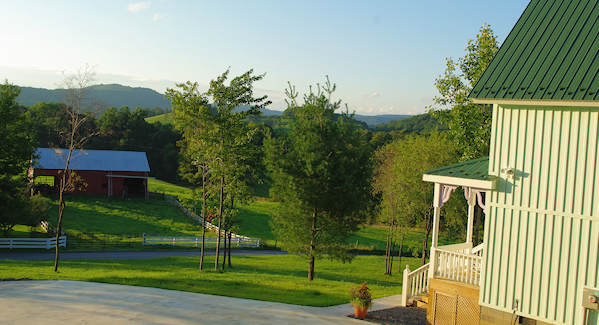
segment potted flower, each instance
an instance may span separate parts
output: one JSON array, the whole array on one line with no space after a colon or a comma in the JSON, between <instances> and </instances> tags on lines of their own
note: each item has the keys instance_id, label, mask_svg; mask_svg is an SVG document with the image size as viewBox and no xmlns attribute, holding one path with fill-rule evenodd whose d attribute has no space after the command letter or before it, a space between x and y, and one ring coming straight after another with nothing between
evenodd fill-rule
<instances>
[{"instance_id":1,"label":"potted flower","mask_svg":"<svg viewBox=\"0 0 599 325\"><path fill-rule=\"evenodd\" d=\"M366 281L360 285L356 287L351 289L350 294L351 299L351 303L354 307L355 317L360 319L364 319L366 315L368 308L371 306L372 298L370 290L367 286Z\"/></svg>"}]
</instances>

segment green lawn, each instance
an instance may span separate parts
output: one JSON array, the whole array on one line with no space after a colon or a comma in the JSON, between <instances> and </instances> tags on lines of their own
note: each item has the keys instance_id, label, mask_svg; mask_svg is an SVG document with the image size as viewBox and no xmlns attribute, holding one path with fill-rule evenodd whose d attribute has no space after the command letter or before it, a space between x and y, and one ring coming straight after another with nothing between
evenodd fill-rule
<instances>
[{"instance_id":1,"label":"green lawn","mask_svg":"<svg viewBox=\"0 0 599 325\"><path fill-rule=\"evenodd\" d=\"M177 208L163 199L152 197L147 200L143 198L130 198L123 200L116 198L107 198L101 195L66 195L66 206L63 219L63 231L68 235L68 247L75 249L84 249L142 248L142 237L144 233L150 236L200 236L200 225L187 216ZM55 225L57 219L58 207L55 199L48 214L50 224ZM208 232L207 236L214 236L215 234Z\"/></svg>"},{"instance_id":2,"label":"green lawn","mask_svg":"<svg viewBox=\"0 0 599 325\"><path fill-rule=\"evenodd\" d=\"M156 123L171 124L173 123L174 115L173 113L163 113L165 114L161 114L145 118L145 120L149 123Z\"/></svg>"},{"instance_id":3,"label":"green lawn","mask_svg":"<svg viewBox=\"0 0 599 325\"><path fill-rule=\"evenodd\" d=\"M159 193L180 197L182 199L190 199L193 197L191 189L183 186L177 185L170 183L154 178L148 178L148 189L150 192Z\"/></svg>"},{"instance_id":4,"label":"green lawn","mask_svg":"<svg viewBox=\"0 0 599 325\"><path fill-rule=\"evenodd\" d=\"M275 237L270 226L271 216L279 203L265 199L259 198L257 200L247 205L240 208L240 213L238 217L239 223L239 233L247 236L260 238L267 244L271 246L275 245ZM386 244L386 228L382 226L370 225L364 225L349 239L349 243L354 246L357 240L359 250L385 250ZM188 199L192 197L192 193L191 189L185 187L172 184L155 179L151 179L149 183L150 191L155 192L178 196L183 199ZM408 231L404 240L404 255L416 250L420 251L424 237L424 230L415 228ZM439 243L442 245L456 243L442 234L439 238Z\"/></svg>"},{"instance_id":5,"label":"green lawn","mask_svg":"<svg viewBox=\"0 0 599 325\"><path fill-rule=\"evenodd\" d=\"M385 226L367 225L360 227L360 230L349 239L350 243L355 245L357 240L359 248L385 250L386 246L386 239L387 231ZM414 228L408 230L404 239L404 255L409 249L410 253L415 248L421 250L425 234L423 230ZM454 243L456 241L449 240L445 235L439 235L439 244L444 245ZM432 239L429 238L429 247Z\"/></svg>"},{"instance_id":6,"label":"green lawn","mask_svg":"<svg viewBox=\"0 0 599 325\"><path fill-rule=\"evenodd\" d=\"M15 225L15 227L9 233L8 237L17 238L37 238L37 237L41 238L48 237L48 236L43 230L41 227L33 227L22 225ZM2 236L4 236L3 233Z\"/></svg>"},{"instance_id":7,"label":"green lawn","mask_svg":"<svg viewBox=\"0 0 599 325\"><path fill-rule=\"evenodd\" d=\"M142 198L133 198L126 200L108 199L103 196L85 195L68 195L65 214L64 229L72 238L83 237L84 243L76 243L86 249L85 241L119 241L129 243L129 247L140 247L142 234L172 236L198 236L200 227L192 220L166 201L154 197L147 201ZM260 239L269 246L281 246L276 240L270 225L271 216L279 203L257 197L255 201L239 208L238 223L236 233ZM386 228L379 226L362 226L358 232L350 238L348 243L352 245L358 244L360 250L384 250L386 243ZM175 196L184 202L193 198L192 189L151 178L148 185L151 192L162 193ZM412 229L407 233L404 245L404 255L410 255L421 248L424 234L421 229ZM29 237L29 227L18 226L10 236L22 236ZM57 209L55 204L50 213L50 222L55 222ZM440 236L440 244L454 243L444 236Z\"/></svg>"},{"instance_id":8,"label":"green lawn","mask_svg":"<svg viewBox=\"0 0 599 325\"><path fill-rule=\"evenodd\" d=\"M110 235L140 236L144 233L149 235L188 236L196 235L199 230L198 224L171 204L161 198L151 198L147 200L143 198L131 198L124 200L107 198L103 196L87 195L67 195L67 202L64 214L63 227L65 231L72 234L85 233L92 233ZM49 220L55 222L58 210L54 201L54 206L50 211Z\"/></svg>"},{"instance_id":9,"label":"green lawn","mask_svg":"<svg viewBox=\"0 0 599 325\"><path fill-rule=\"evenodd\" d=\"M387 296L401 293L402 274L397 273L392 276L383 276L384 258L379 256L358 256L350 263L345 264L326 260L317 260L315 267L315 280L311 282L306 279L307 261L291 254L279 256L253 256L233 257L233 269L222 273L212 271L198 272L199 258L178 257L143 260L62 260L58 275L53 272L50 261L21 261L5 260L0 265L0 278L64 279L154 287L193 292L314 306L326 306L347 303L350 288L366 280L375 298ZM412 270L419 266L419 260L404 258L401 263L409 263ZM208 257L206 262L209 269L215 259Z\"/></svg>"}]
</instances>

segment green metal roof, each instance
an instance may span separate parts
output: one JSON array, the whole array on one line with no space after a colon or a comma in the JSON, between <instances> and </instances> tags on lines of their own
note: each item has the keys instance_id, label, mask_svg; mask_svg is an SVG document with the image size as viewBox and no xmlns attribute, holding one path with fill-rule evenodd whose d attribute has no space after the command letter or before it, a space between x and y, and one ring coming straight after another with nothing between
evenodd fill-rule
<instances>
[{"instance_id":1,"label":"green metal roof","mask_svg":"<svg viewBox=\"0 0 599 325\"><path fill-rule=\"evenodd\" d=\"M492 178L488 175L489 157L485 157L476 159L431 170L424 172L424 174L429 175L452 177L461 178L480 180L492 180Z\"/></svg>"},{"instance_id":2,"label":"green metal roof","mask_svg":"<svg viewBox=\"0 0 599 325\"><path fill-rule=\"evenodd\" d=\"M527 7L470 94L470 98L477 99L551 100L599 100L599 2L595 0L532 0Z\"/></svg>"}]
</instances>

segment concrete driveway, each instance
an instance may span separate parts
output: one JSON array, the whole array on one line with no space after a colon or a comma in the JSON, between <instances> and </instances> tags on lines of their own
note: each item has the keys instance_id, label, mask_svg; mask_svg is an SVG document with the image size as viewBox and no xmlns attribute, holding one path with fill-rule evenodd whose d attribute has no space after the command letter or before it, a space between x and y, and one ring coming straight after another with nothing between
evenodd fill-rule
<instances>
[{"instance_id":1,"label":"concrete driveway","mask_svg":"<svg viewBox=\"0 0 599 325\"><path fill-rule=\"evenodd\" d=\"M7 324L195 324L306 324L314 325L327 324L372 324L356 320L343 316L352 311L348 305L319 308L210 295L162 289L110 284L59 280L61 281L12 281L0 282L0 323ZM379 301L382 307L388 299Z\"/></svg>"}]
</instances>

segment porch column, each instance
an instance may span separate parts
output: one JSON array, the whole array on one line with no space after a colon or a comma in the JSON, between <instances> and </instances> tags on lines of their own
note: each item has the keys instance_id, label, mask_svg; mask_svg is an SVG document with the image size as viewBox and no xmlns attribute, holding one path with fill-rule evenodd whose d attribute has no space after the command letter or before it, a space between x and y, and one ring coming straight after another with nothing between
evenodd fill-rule
<instances>
[{"instance_id":1,"label":"porch column","mask_svg":"<svg viewBox=\"0 0 599 325\"><path fill-rule=\"evenodd\" d=\"M439 220L440 214L440 208L441 184L435 182L434 189L434 198L433 205L434 209L433 216L432 241L431 248L436 248L438 245Z\"/></svg>"},{"instance_id":2,"label":"porch column","mask_svg":"<svg viewBox=\"0 0 599 325\"><path fill-rule=\"evenodd\" d=\"M466 242L472 244L473 232L473 228L474 216L476 201L476 195L474 191L475 190L470 189L469 192L469 196L467 201L468 205L468 214L467 235Z\"/></svg>"},{"instance_id":3,"label":"porch column","mask_svg":"<svg viewBox=\"0 0 599 325\"><path fill-rule=\"evenodd\" d=\"M428 277L433 278L435 274L436 270L436 249L438 245L438 236L439 228L440 210L441 188L441 183L434 183L434 188L433 209L434 207L433 216L432 241L430 251L429 268Z\"/></svg>"}]
</instances>

